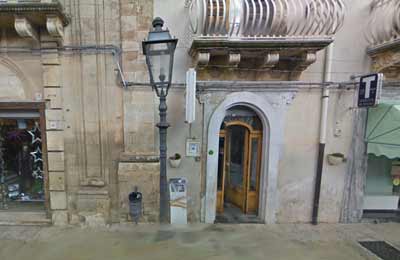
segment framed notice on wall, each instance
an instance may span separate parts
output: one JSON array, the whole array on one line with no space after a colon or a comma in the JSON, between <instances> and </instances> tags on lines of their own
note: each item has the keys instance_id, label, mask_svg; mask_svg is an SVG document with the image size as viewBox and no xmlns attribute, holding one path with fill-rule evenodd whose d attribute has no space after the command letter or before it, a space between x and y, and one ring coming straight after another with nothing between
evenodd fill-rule
<instances>
[{"instance_id":1,"label":"framed notice on wall","mask_svg":"<svg viewBox=\"0 0 400 260\"><path fill-rule=\"evenodd\" d=\"M191 140L187 140L186 147L186 156L189 157L199 157L200 155L200 142Z\"/></svg>"}]
</instances>

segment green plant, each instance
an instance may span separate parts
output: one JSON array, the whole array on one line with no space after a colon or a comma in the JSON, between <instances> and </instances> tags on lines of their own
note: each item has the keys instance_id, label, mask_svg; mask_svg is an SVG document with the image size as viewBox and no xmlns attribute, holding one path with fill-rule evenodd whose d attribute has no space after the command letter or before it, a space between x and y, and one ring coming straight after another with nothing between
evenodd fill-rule
<instances>
[{"instance_id":1,"label":"green plant","mask_svg":"<svg viewBox=\"0 0 400 260\"><path fill-rule=\"evenodd\" d=\"M172 155L170 158L172 160L177 160L181 159L181 155L179 153L175 153L173 157Z\"/></svg>"}]
</instances>

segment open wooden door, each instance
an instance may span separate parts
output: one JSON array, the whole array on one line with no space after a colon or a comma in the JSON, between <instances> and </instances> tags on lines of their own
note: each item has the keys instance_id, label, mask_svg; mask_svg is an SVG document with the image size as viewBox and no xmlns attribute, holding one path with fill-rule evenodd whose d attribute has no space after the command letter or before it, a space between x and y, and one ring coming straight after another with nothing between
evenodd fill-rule
<instances>
[{"instance_id":1,"label":"open wooden door","mask_svg":"<svg viewBox=\"0 0 400 260\"><path fill-rule=\"evenodd\" d=\"M226 169L226 152L227 142L226 133L223 129L220 133L219 147L218 164L218 174L217 195L217 213L222 214L224 211L224 199L225 181Z\"/></svg>"},{"instance_id":2,"label":"open wooden door","mask_svg":"<svg viewBox=\"0 0 400 260\"><path fill-rule=\"evenodd\" d=\"M255 113L246 109L242 110L234 110L230 115L226 117L221 127L220 134L218 161L218 178L217 201L217 214L241 214L258 215L260 187L261 161L263 137L262 124Z\"/></svg>"},{"instance_id":3,"label":"open wooden door","mask_svg":"<svg viewBox=\"0 0 400 260\"><path fill-rule=\"evenodd\" d=\"M251 133L249 143L249 154L247 174L246 182L247 180L246 189L247 187L246 194L246 207L245 214L257 214L259 201L260 174L261 168L261 160L262 138L262 133Z\"/></svg>"},{"instance_id":4,"label":"open wooden door","mask_svg":"<svg viewBox=\"0 0 400 260\"><path fill-rule=\"evenodd\" d=\"M228 128L227 135L228 144L226 158L227 162L226 167L226 178L225 197L227 201L240 208L244 212L246 209L246 192L247 188L246 183L248 164L248 153L249 131L246 127L239 125L233 125Z\"/></svg>"}]
</instances>

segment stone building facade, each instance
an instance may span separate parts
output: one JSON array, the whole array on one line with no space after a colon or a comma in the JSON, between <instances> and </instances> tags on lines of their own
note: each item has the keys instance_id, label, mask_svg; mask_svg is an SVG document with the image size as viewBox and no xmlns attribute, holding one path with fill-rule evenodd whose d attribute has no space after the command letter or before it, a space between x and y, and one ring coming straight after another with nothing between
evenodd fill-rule
<instances>
[{"instance_id":1,"label":"stone building facade","mask_svg":"<svg viewBox=\"0 0 400 260\"><path fill-rule=\"evenodd\" d=\"M258 1L134 0L66 0L0 1L0 114L18 109L41 110L44 202L44 218L56 225L73 224L108 224L130 221L128 210L128 194L136 188L143 193L143 222L157 222L159 213L159 175L157 114L158 100L148 85L147 69L140 45L146 37L154 17L160 16L179 41L175 57L173 84L168 99L168 120L171 125L168 136L168 155L182 154L182 162L179 168L168 167L168 177L185 177L188 181L188 221L212 223L218 218L218 207L224 208L226 196L239 199L242 213L250 212L255 202L255 221L267 223L302 223L311 221L320 132L321 102L324 86L331 89L327 121L326 154L342 153L349 160L338 165L331 165L324 159L319 215L319 221L332 223L358 221L362 210L363 178L356 184L350 176L363 176L363 158L357 156L363 145L362 138L354 138L365 118L355 107L357 81L350 77L374 71L393 72L389 67L396 69L396 48L366 49L370 45L364 36L368 27L363 18L371 13L371 3L341 1L307 1L293 9L296 1ZM221 170L227 174L238 174L232 170L239 163L248 172L240 177L249 189L238 192L233 188L221 194L219 165L225 153L245 155L246 167L240 159L230 162L232 168ZM185 123L185 74L190 67L197 70L196 117L192 124ZM247 149L236 151L221 146L221 140L239 133L232 130L250 117L261 123L246 130ZM188 142L199 144L199 156L187 156ZM15 217L22 222L32 222L32 216L27 214ZM252 191L251 157L254 161L255 187ZM258 141L259 150L252 152L249 140ZM0 218L9 214L10 210L0 210Z\"/></svg>"}]
</instances>

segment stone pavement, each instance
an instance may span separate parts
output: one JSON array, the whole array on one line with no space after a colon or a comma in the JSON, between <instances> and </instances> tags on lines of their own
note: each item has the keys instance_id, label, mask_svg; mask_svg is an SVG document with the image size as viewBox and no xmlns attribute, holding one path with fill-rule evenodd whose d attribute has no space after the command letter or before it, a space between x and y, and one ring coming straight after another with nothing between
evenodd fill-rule
<instances>
[{"instance_id":1,"label":"stone pavement","mask_svg":"<svg viewBox=\"0 0 400 260\"><path fill-rule=\"evenodd\" d=\"M332 225L322 224L318 226L304 225L197 225L185 227L178 227L151 225L118 225L106 228L54 227L0 226L0 260L81 260L168 259L294 259L325 259L340 260L377 259L376 257L359 246L357 240L384 240L400 249L400 224L393 223L379 224Z\"/></svg>"}]
</instances>

